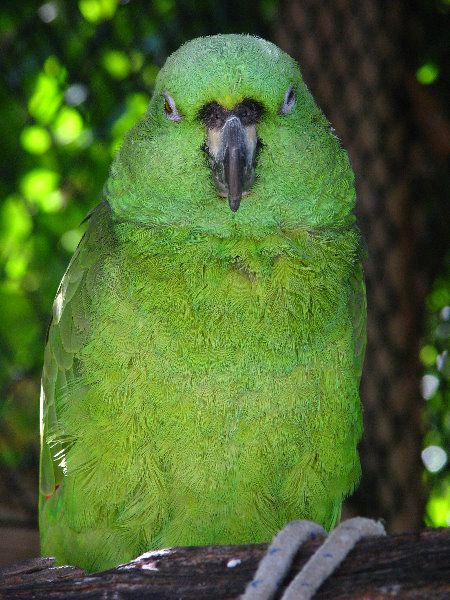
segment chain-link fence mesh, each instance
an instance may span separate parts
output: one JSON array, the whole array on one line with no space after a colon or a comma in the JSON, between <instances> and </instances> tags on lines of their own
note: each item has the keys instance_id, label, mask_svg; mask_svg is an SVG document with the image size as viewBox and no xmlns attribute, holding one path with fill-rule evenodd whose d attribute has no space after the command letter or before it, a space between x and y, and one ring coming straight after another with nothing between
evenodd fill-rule
<instances>
[{"instance_id":1,"label":"chain-link fence mesh","mask_svg":"<svg viewBox=\"0 0 450 600\"><path fill-rule=\"evenodd\" d=\"M421 452L423 403L419 391L420 368L417 357L421 331L422 307L429 282L424 265L424 207L420 193L420 185L429 166L424 148L417 135L416 120L413 116L415 89L412 75L420 27L412 3L400 2L341 0L321 4L314 0L288 0L282 4L276 39L279 45L298 60L306 82L348 150L356 175L358 198L357 216L369 248L369 258L365 265L368 301L368 342L361 392L364 409L365 432L360 450L364 475L359 490L347 505L347 510L385 518L390 532L420 527L422 523L423 501Z\"/></svg>"}]
</instances>

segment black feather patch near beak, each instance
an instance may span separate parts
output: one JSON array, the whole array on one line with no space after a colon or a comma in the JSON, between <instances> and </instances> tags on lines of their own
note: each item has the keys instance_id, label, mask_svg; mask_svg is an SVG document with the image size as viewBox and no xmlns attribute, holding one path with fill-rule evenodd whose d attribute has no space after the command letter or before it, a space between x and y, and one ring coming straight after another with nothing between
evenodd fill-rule
<instances>
[{"instance_id":1,"label":"black feather patch near beak","mask_svg":"<svg viewBox=\"0 0 450 600\"><path fill-rule=\"evenodd\" d=\"M206 148L209 155L213 178L219 195L223 197L227 197L229 206L232 212L236 212L239 208L242 197L249 191L255 180L255 169L257 144L256 123L262 112L262 108L255 102L247 100L236 106L232 112L215 103L212 103L203 108L199 116L206 123L208 134Z\"/></svg>"}]
</instances>

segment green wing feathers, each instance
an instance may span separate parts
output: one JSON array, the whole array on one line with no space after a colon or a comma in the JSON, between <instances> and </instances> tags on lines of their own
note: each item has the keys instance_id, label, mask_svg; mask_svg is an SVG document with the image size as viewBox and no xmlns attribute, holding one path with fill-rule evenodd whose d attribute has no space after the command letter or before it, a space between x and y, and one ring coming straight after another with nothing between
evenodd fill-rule
<instances>
[{"instance_id":1,"label":"green wing feathers","mask_svg":"<svg viewBox=\"0 0 450 600\"><path fill-rule=\"evenodd\" d=\"M93 273L98 271L111 240L106 240L108 227L106 217L107 207L102 203L90 216L88 229L81 241L68 267L59 287L53 306L51 321L49 325L45 350L41 392L41 447L40 470L40 491L43 496L50 496L61 483L64 475L64 444L70 444L70 439L65 431L60 431L58 413L64 400L70 393L70 385L78 374L74 359L75 354L86 344L90 329L90 310L92 295L92 284Z\"/></svg>"}]
</instances>

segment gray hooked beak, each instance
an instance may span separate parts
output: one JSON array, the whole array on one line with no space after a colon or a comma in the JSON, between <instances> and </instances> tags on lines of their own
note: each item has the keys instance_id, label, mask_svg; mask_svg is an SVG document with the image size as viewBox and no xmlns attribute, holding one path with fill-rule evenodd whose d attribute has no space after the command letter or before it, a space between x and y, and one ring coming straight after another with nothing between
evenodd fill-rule
<instances>
[{"instance_id":1,"label":"gray hooked beak","mask_svg":"<svg viewBox=\"0 0 450 600\"><path fill-rule=\"evenodd\" d=\"M236 212L239 208L242 196L248 193L255 179L255 164L257 141L256 128L255 124L244 126L236 115L231 115L225 122L221 129L208 129L207 148L210 158L210 163L215 184L220 196L227 197L231 211Z\"/></svg>"}]
</instances>

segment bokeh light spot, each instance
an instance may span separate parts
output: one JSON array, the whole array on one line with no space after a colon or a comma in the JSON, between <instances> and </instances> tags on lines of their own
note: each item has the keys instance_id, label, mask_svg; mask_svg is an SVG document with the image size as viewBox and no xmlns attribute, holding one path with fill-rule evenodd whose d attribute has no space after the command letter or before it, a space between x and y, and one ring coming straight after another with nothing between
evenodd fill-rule
<instances>
[{"instance_id":1,"label":"bokeh light spot","mask_svg":"<svg viewBox=\"0 0 450 600\"><path fill-rule=\"evenodd\" d=\"M81 133L83 129L83 121L79 112L72 107L68 107L66 106L61 109L53 125L53 129L55 133L55 136L59 143L63 145L74 141Z\"/></svg>"},{"instance_id":2,"label":"bokeh light spot","mask_svg":"<svg viewBox=\"0 0 450 600\"><path fill-rule=\"evenodd\" d=\"M447 462L447 454L444 449L438 446L431 445L427 447L423 450L421 454L422 460L427 470L434 473L440 471L444 467Z\"/></svg>"},{"instance_id":3,"label":"bokeh light spot","mask_svg":"<svg viewBox=\"0 0 450 600\"><path fill-rule=\"evenodd\" d=\"M43 198L40 203L41 208L43 212L52 213L57 212L63 208L64 204L64 197L62 191L59 189L57 189L51 193Z\"/></svg>"},{"instance_id":4,"label":"bokeh light spot","mask_svg":"<svg viewBox=\"0 0 450 600\"><path fill-rule=\"evenodd\" d=\"M63 100L63 95L59 87L58 81L53 77L41 72L38 77L36 83L33 93L29 101L28 106L29 113L39 122L45 124L49 123L53 118L58 110Z\"/></svg>"},{"instance_id":5,"label":"bokeh light spot","mask_svg":"<svg viewBox=\"0 0 450 600\"><path fill-rule=\"evenodd\" d=\"M131 63L129 58L124 52L116 50L111 50L104 53L102 60L103 67L109 72L109 74L116 79L122 79L126 78L129 74L131 69Z\"/></svg>"},{"instance_id":6,"label":"bokeh light spot","mask_svg":"<svg viewBox=\"0 0 450 600\"><path fill-rule=\"evenodd\" d=\"M81 84L73 84L66 90L64 98L67 104L74 107L79 105L83 103L87 99L88 93L88 89L85 85Z\"/></svg>"},{"instance_id":7,"label":"bokeh light spot","mask_svg":"<svg viewBox=\"0 0 450 600\"><path fill-rule=\"evenodd\" d=\"M438 65L431 61L428 61L419 68L416 72L416 77L419 82L423 85L429 85L435 82L438 77L440 72Z\"/></svg>"},{"instance_id":8,"label":"bokeh light spot","mask_svg":"<svg viewBox=\"0 0 450 600\"><path fill-rule=\"evenodd\" d=\"M65 74L65 69L61 64L59 59L55 55L51 55L45 60L43 69L45 73L50 77L57 77L61 75L64 76Z\"/></svg>"},{"instance_id":9,"label":"bokeh light spot","mask_svg":"<svg viewBox=\"0 0 450 600\"><path fill-rule=\"evenodd\" d=\"M86 21L93 23L97 23L103 20L111 19L115 14L118 4L118 0L79 0L78 5L79 9Z\"/></svg>"},{"instance_id":10,"label":"bokeh light spot","mask_svg":"<svg viewBox=\"0 0 450 600\"><path fill-rule=\"evenodd\" d=\"M3 259L13 251L20 248L24 239L28 237L33 227L31 217L23 201L20 196L15 194L6 198L3 203L0 214L0 246L1 250L0 255Z\"/></svg>"},{"instance_id":11,"label":"bokeh light spot","mask_svg":"<svg viewBox=\"0 0 450 600\"><path fill-rule=\"evenodd\" d=\"M57 189L60 178L59 174L50 170L42 168L37 168L30 171L23 176L20 182L20 189L27 200L37 205L45 212L54 212L60 209L63 203L63 197L61 191Z\"/></svg>"},{"instance_id":12,"label":"bokeh light spot","mask_svg":"<svg viewBox=\"0 0 450 600\"><path fill-rule=\"evenodd\" d=\"M450 486L445 484L442 493L432 493L426 507L426 512L429 518L427 525L431 525L435 527L450 527Z\"/></svg>"},{"instance_id":13,"label":"bokeh light spot","mask_svg":"<svg viewBox=\"0 0 450 600\"><path fill-rule=\"evenodd\" d=\"M12 253L6 262L4 266L5 272L8 278L14 280L18 280L22 278L26 272L28 267L30 255L29 249L23 248L21 252L16 252Z\"/></svg>"},{"instance_id":14,"label":"bokeh light spot","mask_svg":"<svg viewBox=\"0 0 450 600\"><path fill-rule=\"evenodd\" d=\"M45 23L50 23L55 20L58 14L58 9L56 5L52 2L48 2L39 7L38 12L40 19Z\"/></svg>"},{"instance_id":15,"label":"bokeh light spot","mask_svg":"<svg viewBox=\"0 0 450 600\"><path fill-rule=\"evenodd\" d=\"M67 231L63 233L60 239L61 244L65 250L72 254L76 249L84 232L80 229L73 229Z\"/></svg>"},{"instance_id":16,"label":"bokeh light spot","mask_svg":"<svg viewBox=\"0 0 450 600\"><path fill-rule=\"evenodd\" d=\"M51 138L47 130L43 127L35 125L26 127L21 131L20 140L21 144L24 149L31 154L40 155L46 152L51 147Z\"/></svg>"},{"instance_id":17,"label":"bokeh light spot","mask_svg":"<svg viewBox=\"0 0 450 600\"><path fill-rule=\"evenodd\" d=\"M422 363L426 366L432 366L435 362L438 354L437 350L434 346L430 345L426 345L421 348L419 356Z\"/></svg>"},{"instance_id":18,"label":"bokeh light spot","mask_svg":"<svg viewBox=\"0 0 450 600\"><path fill-rule=\"evenodd\" d=\"M421 390L422 396L426 401L433 397L437 390L439 386L439 379L434 375L427 374L422 377L421 384Z\"/></svg>"}]
</instances>

